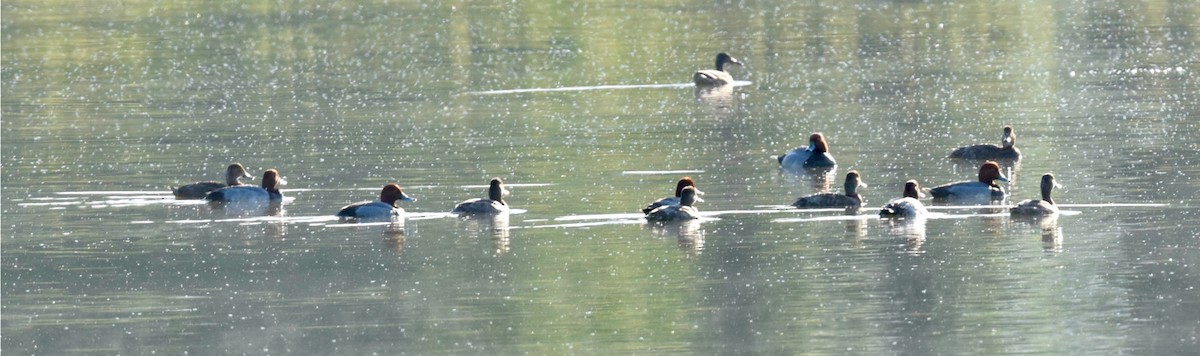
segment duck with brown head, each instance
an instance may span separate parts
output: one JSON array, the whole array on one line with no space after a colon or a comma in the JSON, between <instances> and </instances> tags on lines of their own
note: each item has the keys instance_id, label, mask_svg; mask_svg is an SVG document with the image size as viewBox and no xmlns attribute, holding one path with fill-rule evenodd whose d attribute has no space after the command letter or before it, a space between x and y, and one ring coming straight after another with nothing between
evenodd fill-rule
<instances>
[{"instance_id":1,"label":"duck with brown head","mask_svg":"<svg viewBox=\"0 0 1200 356\"><path fill-rule=\"evenodd\" d=\"M503 198L508 192L504 187L501 179L498 177L491 179L489 185L488 198L476 198L467 200L460 203L450 212L454 214L492 214L505 213L509 211L508 205L504 202Z\"/></svg>"},{"instance_id":2,"label":"duck with brown head","mask_svg":"<svg viewBox=\"0 0 1200 356\"><path fill-rule=\"evenodd\" d=\"M224 183L215 181L198 182L177 187L172 189L174 196L178 199L203 199L208 193L225 187L242 185L240 178L254 179L254 176L249 174L241 163L232 163L227 168Z\"/></svg>"},{"instance_id":3,"label":"duck with brown head","mask_svg":"<svg viewBox=\"0 0 1200 356\"><path fill-rule=\"evenodd\" d=\"M205 199L211 202L240 203L252 203L281 202L283 197L279 190L279 186L287 183L276 169L268 169L263 173L262 178L261 187L256 187L247 185L233 186L220 189L209 193Z\"/></svg>"},{"instance_id":4,"label":"duck with brown head","mask_svg":"<svg viewBox=\"0 0 1200 356\"><path fill-rule=\"evenodd\" d=\"M845 194L827 193L820 193L798 198L792 205L798 208L856 208L861 207L863 200L862 196L857 193L857 187L868 187L861 179L859 172L855 170L851 170L846 174L844 186Z\"/></svg>"},{"instance_id":5,"label":"duck with brown head","mask_svg":"<svg viewBox=\"0 0 1200 356\"><path fill-rule=\"evenodd\" d=\"M341 220L376 221L400 220L405 211L397 205L398 201L415 201L415 199L405 194L399 185L395 183L389 183L383 187L378 201L364 201L355 203L342 207L337 215Z\"/></svg>"},{"instance_id":6,"label":"duck with brown head","mask_svg":"<svg viewBox=\"0 0 1200 356\"><path fill-rule=\"evenodd\" d=\"M977 181L967 181L945 184L932 188L930 192L934 199L962 201L977 201L982 202L1003 200L1007 194L1004 189L994 182L999 181L1007 183L1009 179L1002 175L998 163L991 161L986 161L979 168Z\"/></svg>"},{"instance_id":7,"label":"duck with brown head","mask_svg":"<svg viewBox=\"0 0 1200 356\"><path fill-rule=\"evenodd\" d=\"M879 213L881 217L894 217L913 218L923 216L927 214L927 210L923 204L918 200L920 197L920 189L918 181L914 180L908 180L905 184L903 193L903 197L893 200L883 206Z\"/></svg>"},{"instance_id":8,"label":"duck with brown head","mask_svg":"<svg viewBox=\"0 0 1200 356\"><path fill-rule=\"evenodd\" d=\"M731 84L735 81L730 74L725 70L725 66L729 64L734 64L740 66L744 64L723 51L717 55L715 69L709 70L698 70L693 75L693 81L698 86L718 86Z\"/></svg>"},{"instance_id":9,"label":"duck with brown head","mask_svg":"<svg viewBox=\"0 0 1200 356\"><path fill-rule=\"evenodd\" d=\"M1059 210L1055 204L1051 197L1051 191L1055 188L1062 188L1057 182L1054 175L1049 172L1042 176L1040 185L1041 195L1041 200L1031 199L1022 201L1010 209L1012 215L1040 216L1057 214Z\"/></svg>"},{"instance_id":10,"label":"duck with brown head","mask_svg":"<svg viewBox=\"0 0 1200 356\"><path fill-rule=\"evenodd\" d=\"M953 151L948 158L967 159L992 159L1011 160L1015 161L1020 159L1021 153L1015 146L1016 134L1011 126L1005 126L1003 132L1000 146L989 144L983 144L961 147Z\"/></svg>"},{"instance_id":11,"label":"duck with brown head","mask_svg":"<svg viewBox=\"0 0 1200 356\"><path fill-rule=\"evenodd\" d=\"M661 206L672 205L679 205L682 190L687 187L693 187L696 191L697 195L703 195L703 192L696 188L695 181L690 177L682 177L677 183L675 190L675 194L672 196L665 197L651 203L642 209L642 213L645 214ZM698 196L695 201L703 201Z\"/></svg>"},{"instance_id":12,"label":"duck with brown head","mask_svg":"<svg viewBox=\"0 0 1200 356\"><path fill-rule=\"evenodd\" d=\"M696 200L697 190L693 187L685 187L681 192L680 205L669 205L661 206L647 213L645 217L648 221L659 222L684 221L696 219L700 218L698 210L693 205Z\"/></svg>"},{"instance_id":13,"label":"duck with brown head","mask_svg":"<svg viewBox=\"0 0 1200 356\"><path fill-rule=\"evenodd\" d=\"M786 170L798 170L820 168L827 168L836 166L836 162L829 152L829 146L823 134L818 132L810 135L808 146L795 148L784 154L777 157L777 159L782 168Z\"/></svg>"}]
</instances>

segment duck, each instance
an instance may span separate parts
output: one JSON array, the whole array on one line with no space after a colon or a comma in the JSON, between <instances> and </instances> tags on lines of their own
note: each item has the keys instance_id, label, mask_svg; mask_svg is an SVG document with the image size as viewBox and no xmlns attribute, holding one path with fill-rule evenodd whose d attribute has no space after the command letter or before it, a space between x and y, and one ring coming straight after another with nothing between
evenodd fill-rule
<instances>
[{"instance_id":1,"label":"duck","mask_svg":"<svg viewBox=\"0 0 1200 356\"><path fill-rule=\"evenodd\" d=\"M226 174L226 179L224 183L215 181L198 182L177 187L171 189L176 199L204 199L208 193L225 187L242 185L240 178L254 179L255 177L249 174L243 165L239 163L232 163L227 167Z\"/></svg>"},{"instance_id":2,"label":"duck","mask_svg":"<svg viewBox=\"0 0 1200 356\"><path fill-rule=\"evenodd\" d=\"M986 161L979 168L977 181L967 181L945 184L931 188L930 193L935 199L952 200L1003 200L1006 195L1005 190L994 182L999 181L1008 183L1009 179L1001 174L999 164L994 161Z\"/></svg>"},{"instance_id":3,"label":"duck","mask_svg":"<svg viewBox=\"0 0 1200 356\"><path fill-rule=\"evenodd\" d=\"M928 212L924 204L919 201L920 195L920 187L917 180L906 181L902 197L890 201L881 208L879 213L881 217L897 217L912 218L925 216Z\"/></svg>"},{"instance_id":4,"label":"duck","mask_svg":"<svg viewBox=\"0 0 1200 356\"><path fill-rule=\"evenodd\" d=\"M844 186L845 194L827 193L820 193L798 198L792 205L798 208L856 208L861 207L863 200L862 196L857 193L857 187L867 187L866 183L862 181L859 172L855 170L851 170L846 174Z\"/></svg>"},{"instance_id":5,"label":"duck","mask_svg":"<svg viewBox=\"0 0 1200 356\"><path fill-rule=\"evenodd\" d=\"M281 202L283 197L278 188L281 185L286 185L286 180L280 176L278 170L274 169L269 169L263 172L262 177L261 187L257 187L246 185L232 186L219 189L211 192L206 195L205 199L210 202L219 203L265 203L269 202L274 203Z\"/></svg>"},{"instance_id":6,"label":"duck","mask_svg":"<svg viewBox=\"0 0 1200 356\"><path fill-rule=\"evenodd\" d=\"M678 181L675 190L675 194L672 196L665 197L649 204L641 210L643 214L645 214L661 206L670 205L678 205L682 191L686 187L693 187L696 191L696 195L703 195L704 193L697 188L696 189L695 181L690 177L685 176ZM701 199L697 196L696 201L700 202L704 200Z\"/></svg>"},{"instance_id":7,"label":"duck","mask_svg":"<svg viewBox=\"0 0 1200 356\"><path fill-rule=\"evenodd\" d=\"M647 221L658 222L685 221L699 219L699 212L693 205L696 200L697 190L693 187L686 187L681 190L680 201L678 205L667 205L661 206L651 211L644 216Z\"/></svg>"},{"instance_id":8,"label":"duck","mask_svg":"<svg viewBox=\"0 0 1200 356\"><path fill-rule=\"evenodd\" d=\"M1016 137L1012 126L1004 126L1000 146L989 144L983 144L961 147L956 149L950 153L949 158L962 159L994 159L1019 160L1021 156L1020 152L1015 146Z\"/></svg>"},{"instance_id":9,"label":"duck","mask_svg":"<svg viewBox=\"0 0 1200 356\"><path fill-rule=\"evenodd\" d=\"M1011 215L1040 216L1057 214L1059 210L1050 196L1053 188L1061 188L1052 173L1047 173L1042 176L1040 185L1041 195L1041 199L1028 199L1020 202L1010 209Z\"/></svg>"},{"instance_id":10,"label":"duck","mask_svg":"<svg viewBox=\"0 0 1200 356\"><path fill-rule=\"evenodd\" d=\"M721 86L733 83L735 81L730 74L725 71L725 65L730 64L743 65L743 63L725 52L717 53L715 69L711 70L698 70L693 75L693 81L698 86Z\"/></svg>"},{"instance_id":11,"label":"duck","mask_svg":"<svg viewBox=\"0 0 1200 356\"><path fill-rule=\"evenodd\" d=\"M403 215L404 210L397 206L397 201L404 201L408 202L415 201L415 199L405 194L399 185L395 183L389 183L382 188L379 200L375 201L363 201L344 206L340 210L336 215L343 220L383 220L396 219Z\"/></svg>"},{"instance_id":12,"label":"duck","mask_svg":"<svg viewBox=\"0 0 1200 356\"><path fill-rule=\"evenodd\" d=\"M498 177L490 179L487 198L476 198L467 200L460 203L450 212L453 214L492 214L505 213L509 211L509 207L503 200L503 196L509 192L504 188L502 180Z\"/></svg>"},{"instance_id":13,"label":"duck","mask_svg":"<svg viewBox=\"0 0 1200 356\"><path fill-rule=\"evenodd\" d=\"M808 147L798 147L787 152L786 154L778 156L777 159L783 169L815 168L826 168L836 166L836 162L833 157L829 154L829 146L822 133L817 132L810 135Z\"/></svg>"}]
</instances>

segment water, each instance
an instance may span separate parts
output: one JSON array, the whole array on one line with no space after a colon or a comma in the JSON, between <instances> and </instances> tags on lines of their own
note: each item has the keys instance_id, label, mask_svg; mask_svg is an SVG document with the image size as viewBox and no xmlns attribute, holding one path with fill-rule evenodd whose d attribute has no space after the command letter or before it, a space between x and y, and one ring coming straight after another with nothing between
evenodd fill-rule
<instances>
[{"instance_id":1,"label":"water","mask_svg":"<svg viewBox=\"0 0 1200 356\"><path fill-rule=\"evenodd\" d=\"M17 354L114 353L602 353L1194 353L1200 343L1200 231L1197 227L1198 55L1200 6L1190 2L836 3L775 1L752 3L490 3L388 2L361 4L242 2L235 4L6 1L3 5L3 275L3 350ZM1054 196L1067 212L1049 220L1014 219L979 207L939 207L924 224L900 224L828 210L799 211L782 208L801 195L840 187L847 169L862 171L869 208L898 196L907 178L929 186L973 177L977 163L944 159L955 146L998 142L1002 125L1014 125L1024 159L1011 168L1013 201L1035 197L1040 174L1053 171L1064 186ZM256 172L277 167L290 182L283 192L291 199L278 211L232 211L168 199L168 186L221 178L222 167L236 160ZM676 226L643 225L636 211L666 194L682 174L695 177L705 192L702 221ZM411 214L404 225L338 223L332 216L342 205L375 197L386 182L398 182L418 201L402 205ZM803 144L811 132L824 132L840 165L832 182L781 174L772 156ZM520 210L504 219L458 219L444 215L457 201L480 196L493 175L511 183L510 204ZM748 63L731 71L745 85L714 91L696 90L684 83L723 50Z\"/></svg>"}]
</instances>

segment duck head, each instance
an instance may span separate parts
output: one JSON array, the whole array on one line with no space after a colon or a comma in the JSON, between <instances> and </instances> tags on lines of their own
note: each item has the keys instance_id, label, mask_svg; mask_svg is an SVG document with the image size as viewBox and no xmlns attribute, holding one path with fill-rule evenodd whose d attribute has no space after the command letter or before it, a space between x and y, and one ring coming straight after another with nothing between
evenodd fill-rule
<instances>
[{"instance_id":1,"label":"duck head","mask_svg":"<svg viewBox=\"0 0 1200 356\"><path fill-rule=\"evenodd\" d=\"M807 149L808 151L818 153L824 152L828 152L828 145L822 133L813 133L809 139L809 145Z\"/></svg>"},{"instance_id":2,"label":"duck head","mask_svg":"<svg viewBox=\"0 0 1200 356\"><path fill-rule=\"evenodd\" d=\"M269 169L263 172L262 179L262 188L268 191L278 191L279 186L287 184L286 180L282 177L276 169Z\"/></svg>"},{"instance_id":3,"label":"duck head","mask_svg":"<svg viewBox=\"0 0 1200 356\"><path fill-rule=\"evenodd\" d=\"M503 201L503 196L508 194L509 192L504 188L502 180L498 177L494 177L496 178L492 178L489 184L488 197L489 199L506 205L506 202Z\"/></svg>"},{"instance_id":4,"label":"duck head","mask_svg":"<svg viewBox=\"0 0 1200 356\"><path fill-rule=\"evenodd\" d=\"M855 170L851 170L846 174L844 186L846 196L847 195L855 195L857 187L867 187L867 184L861 180L860 174Z\"/></svg>"},{"instance_id":5,"label":"duck head","mask_svg":"<svg viewBox=\"0 0 1200 356\"><path fill-rule=\"evenodd\" d=\"M383 187L379 200L396 208L397 201L415 201L416 199L406 195L398 184L394 183L391 183Z\"/></svg>"},{"instance_id":6,"label":"duck head","mask_svg":"<svg viewBox=\"0 0 1200 356\"><path fill-rule=\"evenodd\" d=\"M693 187L686 187L681 191L680 202L680 206L692 206L697 200L697 190Z\"/></svg>"},{"instance_id":7,"label":"duck head","mask_svg":"<svg viewBox=\"0 0 1200 356\"><path fill-rule=\"evenodd\" d=\"M1055 176L1051 173L1047 173L1042 176L1040 186L1042 200L1054 205L1054 203L1051 197L1051 192L1053 188L1062 188L1062 186L1056 181Z\"/></svg>"},{"instance_id":8,"label":"duck head","mask_svg":"<svg viewBox=\"0 0 1200 356\"><path fill-rule=\"evenodd\" d=\"M717 55L716 60L716 69L720 71L724 71L725 64L735 64L740 66L744 64L743 63L725 52L722 52Z\"/></svg>"},{"instance_id":9,"label":"duck head","mask_svg":"<svg viewBox=\"0 0 1200 356\"><path fill-rule=\"evenodd\" d=\"M1011 181L1002 175L999 164L994 161L987 161L980 166L978 174L979 182L994 186L996 186L994 181L1001 181L1007 183Z\"/></svg>"},{"instance_id":10,"label":"duck head","mask_svg":"<svg viewBox=\"0 0 1200 356\"><path fill-rule=\"evenodd\" d=\"M241 183L237 181L242 178L254 179L255 177L249 174L243 165L239 163L234 163L227 166L226 179L226 185L236 185Z\"/></svg>"},{"instance_id":11,"label":"duck head","mask_svg":"<svg viewBox=\"0 0 1200 356\"><path fill-rule=\"evenodd\" d=\"M1016 137L1013 128L1010 126L1005 126L1003 130L1002 140L1001 140L1003 148L1009 148L1014 146Z\"/></svg>"},{"instance_id":12,"label":"duck head","mask_svg":"<svg viewBox=\"0 0 1200 356\"><path fill-rule=\"evenodd\" d=\"M696 195L702 195L705 193L699 190L696 186L693 178L689 177L682 177L677 183L675 191L675 197L681 197L682 190L687 187L693 187L696 191ZM704 201L698 198L696 198L700 201Z\"/></svg>"},{"instance_id":13,"label":"duck head","mask_svg":"<svg viewBox=\"0 0 1200 356\"><path fill-rule=\"evenodd\" d=\"M905 184L903 196L907 198L920 199L921 194L919 184L917 180L908 180Z\"/></svg>"}]
</instances>

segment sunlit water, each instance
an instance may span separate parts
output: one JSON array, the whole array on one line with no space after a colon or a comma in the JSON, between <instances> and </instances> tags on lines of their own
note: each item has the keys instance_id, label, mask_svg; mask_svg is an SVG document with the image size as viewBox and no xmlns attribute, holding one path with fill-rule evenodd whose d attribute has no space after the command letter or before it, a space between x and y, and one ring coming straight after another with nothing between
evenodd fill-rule
<instances>
[{"instance_id":1,"label":"sunlit water","mask_svg":"<svg viewBox=\"0 0 1200 356\"><path fill-rule=\"evenodd\" d=\"M1200 222L1196 213L1200 121L1200 5L1191 2L795 3L420 2L357 4L238 2L233 4L6 1L3 5L2 348L12 354L237 354L638 353L1181 354L1200 349ZM927 186L973 178L979 162L945 159L955 146L998 142L1002 125L1016 126L1022 161L1004 164L1012 199L992 206L933 205L926 220L880 220L874 214L912 178ZM170 197L169 186L219 178L229 162L241 162L255 172L277 167L288 180L283 206L224 209ZM683 175L695 177L704 193L703 219L683 224L645 224L638 210L668 193ZM418 201L400 203L409 214L402 223L344 223L333 215L345 204L375 198L386 182L397 182ZM774 157L802 144L812 131L824 133L840 166L827 177L781 173ZM862 172L866 207L853 215L839 209L794 210L788 207L798 196L840 188L849 168ZM511 215L463 219L446 213L459 201L485 195L487 179L498 176L509 182ZM1052 171L1065 187L1053 193L1064 212L1049 219L1012 218L1002 208L1038 195L1038 177ZM707 90L682 83L726 50L747 63L731 70L738 85Z\"/></svg>"}]
</instances>

